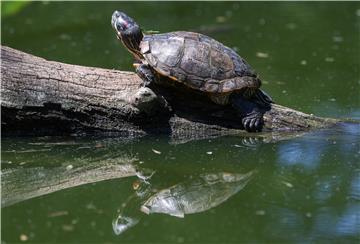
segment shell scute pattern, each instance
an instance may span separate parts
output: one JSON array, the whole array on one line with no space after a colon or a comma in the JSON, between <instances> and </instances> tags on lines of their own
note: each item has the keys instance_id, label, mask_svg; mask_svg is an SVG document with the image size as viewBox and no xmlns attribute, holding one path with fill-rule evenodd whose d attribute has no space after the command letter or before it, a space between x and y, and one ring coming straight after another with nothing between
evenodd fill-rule
<instances>
[{"instance_id":1,"label":"shell scute pattern","mask_svg":"<svg viewBox=\"0 0 360 244\"><path fill-rule=\"evenodd\" d=\"M190 39L186 39L188 40L185 40L184 52L181 60L180 67L182 70L189 74L204 78L209 77L211 72L209 68L208 57L209 57L210 49L209 47Z\"/></svg>"},{"instance_id":2,"label":"shell scute pattern","mask_svg":"<svg viewBox=\"0 0 360 244\"><path fill-rule=\"evenodd\" d=\"M155 57L161 63L166 64L166 66L170 66L172 67L176 66L179 62L181 58L184 44L184 39L182 38L173 37L167 39L159 40L151 42L150 45L151 55Z\"/></svg>"},{"instance_id":3,"label":"shell scute pattern","mask_svg":"<svg viewBox=\"0 0 360 244\"><path fill-rule=\"evenodd\" d=\"M242 79L231 79L241 76L249 76L254 77L256 76L250 67L236 52L213 39L202 34L187 32L171 32L171 33L151 35L145 36L140 46L141 50L146 61L159 73L165 76L172 77L178 81L192 88L211 93L226 93L241 89L248 86L252 86L255 84L250 84Z\"/></svg>"},{"instance_id":4,"label":"shell scute pattern","mask_svg":"<svg viewBox=\"0 0 360 244\"><path fill-rule=\"evenodd\" d=\"M230 57L223 52L214 48L211 49L210 65L212 72L212 78L219 80L221 80L234 77L233 69L234 67L233 63Z\"/></svg>"}]
</instances>

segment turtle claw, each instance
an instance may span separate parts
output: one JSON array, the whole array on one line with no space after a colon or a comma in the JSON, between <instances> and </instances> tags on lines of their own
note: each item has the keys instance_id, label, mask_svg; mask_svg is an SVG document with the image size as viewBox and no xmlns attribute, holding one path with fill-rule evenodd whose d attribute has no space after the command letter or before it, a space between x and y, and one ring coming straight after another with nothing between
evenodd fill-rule
<instances>
[{"instance_id":1,"label":"turtle claw","mask_svg":"<svg viewBox=\"0 0 360 244\"><path fill-rule=\"evenodd\" d=\"M253 129L255 128L255 123L259 121L255 119L252 119L249 126L252 130Z\"/></svg>"},{"instance_id":2,"label":"turtle claw","mask_svg":"<svg viewBox=\"0 0 360 244\"><path fill-rule=\"evenodd\" d=\"M142 84L139 86L144 87L149 87L151 83L150 81L146 80L144 80Z\"/></svg>"},{"instance_id":3,"label":"turtle claw","mask_svg":"<svg viewBox=\"0 0 360 244\"><path fill-rule=\"evenodd\" d=\"M262 120L257 120L255 123L255 128L257 128L261 127Z\"/></svg>"},{"instance_id":4,"label":"turtle claw","mask_svg":"<svg viewBox=\"0 0 360 244\"><path fill-rule=\"evenodd\" d=\"M256 132L261 131L263 123L262 116L262 114L257 112L252 112L243 118L242 121L244 129L249 132Z\"/></svg>"},{"instance_id":5,"label":"turtle claw","mask_svg":"<svg viewBox=\"0 0 360 244\"><path fill-rule=\"evenodd\" d=\"M241 120L243 126L246 131L251 132L259 132L262 130L263 124L263 112L261 108L256 103L244 98L243 96L239 95L235 95L231 97L232 106L236 109L237 109L242 119Z\"/></svg>"},{"instance_id":6,"label":"turtle claw","mask_svg":"<svg viewBox=\"0 0 360 244\"><path fill-rule=\"evenodd\" d=\"M243 124L244 128L248 131L250 131L250 125L251 119L245 118L243 120Z\"/></svg>"}]
</instances>

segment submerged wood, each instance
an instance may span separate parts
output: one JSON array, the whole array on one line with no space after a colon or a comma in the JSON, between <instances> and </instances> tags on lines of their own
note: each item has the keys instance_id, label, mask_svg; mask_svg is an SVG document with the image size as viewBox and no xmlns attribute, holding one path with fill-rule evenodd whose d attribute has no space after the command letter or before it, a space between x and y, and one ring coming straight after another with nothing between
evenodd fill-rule
<instances>
[{"instance_id":1,"label":"submerged wood","mask_svg":"<svg viewBox=\"0 0 360 244\"><path fill-rule=\"evenodd\" d=\"M230 106L220 106L213 103L203 95L180 86L141 88L142 81L135 73L122 71L73 65L46 60L2 45L1 50L1 63L2 84L1 88L2 128L3 135L27 135L96 134L107 135L140 136L152 133L165 133L178 140L187 140L195 138L206 138L214 136L234 134L250 134L243 130L239 118ZM312 129L328 127L335 124L338 120L318 117L300 112L280 105L275 104L264 114L264 132L272 132L271 135L285 131L306 131Z\"/></svg>"}]
</instances>

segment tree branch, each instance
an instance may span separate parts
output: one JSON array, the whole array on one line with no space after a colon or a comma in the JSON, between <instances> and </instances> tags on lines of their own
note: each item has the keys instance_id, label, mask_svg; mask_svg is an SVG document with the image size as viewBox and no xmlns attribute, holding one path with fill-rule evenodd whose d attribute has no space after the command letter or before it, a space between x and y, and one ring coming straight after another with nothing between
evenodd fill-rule
<instances>
[{"instance_id":1,"label":"tree branch","mask_svg":"<svg viewBox=\"0 0 360 244\"><path fill-rule=\"evenodd\" d=\"M178 85L166 87L140 88L142 82L135 73L129 72L66 64L47 60L7 47L1 46L1 64L2 84L1 88L2 128L3 135L80 134L84 133L117 134L132 136L139 136L151 133L166 133L177 139L184 140L231 134L247 134L242 128L239 118L230 106L220 106L212 103L207 97ZM304 131L331 126L339 120L317 117L275 104L264 115L264 131L274 132L291 131Z\"/></svg>"}]
</instances>

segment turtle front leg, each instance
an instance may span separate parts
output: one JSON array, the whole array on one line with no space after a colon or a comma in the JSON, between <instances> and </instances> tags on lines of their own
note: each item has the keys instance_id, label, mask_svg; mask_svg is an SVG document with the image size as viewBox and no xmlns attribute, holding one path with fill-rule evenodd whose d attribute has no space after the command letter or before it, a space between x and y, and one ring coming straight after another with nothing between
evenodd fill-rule
<instances>
[{"instance_id":1,"label":"turtle front leg","mask_svg":"<svg viewBox=\"0 0 360 244\"><path fill-rule=\"evenodd\" d=\"M233 94L230 98L231 103L233 107L237 110L242 118L242 123L245 130L249 132L260 132L262 129L264 123L263 118L263 114L262 110L259 106L259 105L245 98L240 94Z\"/></svg>"},{"instance_id":2,"label":"turtle front leg","mask_svg":"<svg viewBox=\"0 0 360 244\"><path fill-rule=\"evenodd\" d=\"M155 76L153 72L149 66L145 64L134 64L134 65L136 68L136 72L139 77L143 80L143 82L142 86L147 87L149 87L151 83L155 81Z\"/></svg>"}]
</instances>

